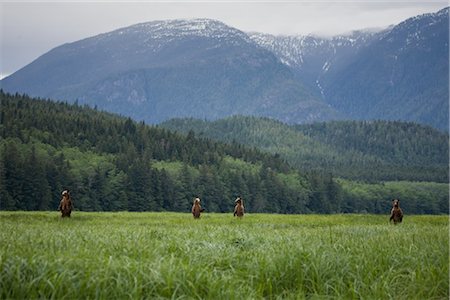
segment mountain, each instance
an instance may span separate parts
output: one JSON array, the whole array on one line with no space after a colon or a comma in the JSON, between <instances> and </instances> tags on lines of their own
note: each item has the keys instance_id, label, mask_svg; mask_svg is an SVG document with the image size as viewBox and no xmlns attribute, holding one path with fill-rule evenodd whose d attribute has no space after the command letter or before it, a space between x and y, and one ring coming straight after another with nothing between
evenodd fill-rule
<instances>
[{"instance_id":1,"label":"mountain","mask_svg":"<svg viewBox=\"0 0 450 300\"><path fill-rule=\"evenodd\" d=\"M339 121L323 123L296 125L288 125L275 120L253 117L236 116L212 122L193 119L176 119L165 122L159 126L187 134L192 131L200 136L231 143L233 141L271 153L278 154L293 166L303 171L312 170L331 173L335 176L354 180L377 181L400 180L448 182L448 134L439 131L430 127L412 123L380 121Z\"/></svg>"},{"instance_id":2,"label":"mountain","mask_svg":"<svg viewBox=\"0 0 450 300\"><path fill-rule=\"evenodd\" d=\"M448 7L438 12L417 16L383 30L376 31L362 30L343 36L324 38L313 36L276 36L254 33L245 33L218 21L206 19L155 21L127 27L55 48L0 82L4 90L89 105L151 123L158 123L172 118L187 117L214 120L237 114L270 117L289 124L297 124L333 120L399 120L425 124L448 131L449 113L449 32Z\"/></svg>"},{"instance_id":3,"label":"mountain","mask_svg":"<svg viewBox=\"0 0 450 300\"><path fill-rule=\"evenodd\" d=\"M361 51L355 59L336 76L325 86L327 102L337 109L356 119L380 119L413 121L432 125L437 128L448 130L449 114L448 102L449 98L449 13L448 8L435 13L419 16L408 20L396 26L386 35L372 43L370 47Z\"/></svg>"},{"instance_id":4,"label":"mountain","mask_svg":"<svg viewBox=\"0 0 450 300\"><path fill-rule=\"evenodd\" d=\"M384 32L370 31L355 31L348 35L331 37L332 38L322 38L318 36L311 35L303 36L278 36L260 33L249 33L250 38L256 43L266 49L272 52L286 65L317 95L324 99L324 91L323 86L325 81L333 74L339 73L339 71L351 61L352 57L356 55L361 49L366 47L375 39Z\"/></svg>"},{"instance_id":5,"label":"mountain","mask_svg":"<svg viewBox=\"0 0 450 300\"><path fill-rule=\"evenodd\" d=\"M448 131L449 113L448 103L449 91L449 7L437 12L414 17L380 32L355 32L350 35L325 39L311 36L303 37L278 37L256 34L251 35L252 40L274 53L302 79L319 95L335 109L344 114L348 119L371 120L375 119L412 121L430 125L436 128Z\"/></svg>"},{"instance_id":6,"label":"mountain","mask_svg":"<svg viewBox=\"0 0 450 300\"><path fill-rule=\"evenodd\" d=\"M127 27L55 48L0 82L5 91L26 93L30 95L86 104L152 123L157 123L170 118L187 116L210 119L215 119L239 113L251 115L269 116L288 122L294 123L334 118L340 115L312 93L296 79L292 71L278 60L271 52L258 46L243 32L217 21L207 19L156 21Z\"/></svg>"}]
</instances>

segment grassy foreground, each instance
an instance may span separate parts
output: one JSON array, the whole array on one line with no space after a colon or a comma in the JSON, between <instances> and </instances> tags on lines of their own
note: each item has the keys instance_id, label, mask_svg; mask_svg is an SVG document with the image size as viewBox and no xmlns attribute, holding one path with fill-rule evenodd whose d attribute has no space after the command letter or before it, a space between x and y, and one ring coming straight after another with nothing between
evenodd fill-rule
<instances>
[{"instance_id":1,"label":"grassy foreground","mask_svg":"<svg viewBox=\"0 0 450 300\"><path fill-rule=\"evenodd\" d=\"M402 225L388 225L388 216L362 215L286 215L248 214L241 220L235 220L231 214L204 214L200 220L194 220L190 214L172 213L90 213L74 212L71 219L59 219L57 212L0 212L0 299L52 298L57 299L89 298L108 299L140 298L227 299L304 299L449 299L449 245L448 216L406 216Z\"/></svg>"}]
</instances>

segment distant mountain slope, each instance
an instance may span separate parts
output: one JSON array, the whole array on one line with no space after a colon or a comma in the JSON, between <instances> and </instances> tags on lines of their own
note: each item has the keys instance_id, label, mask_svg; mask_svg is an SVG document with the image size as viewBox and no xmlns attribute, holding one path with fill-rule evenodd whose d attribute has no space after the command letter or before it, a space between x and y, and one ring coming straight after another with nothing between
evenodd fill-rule
<instances>
[{"instance_id":1,"label":"distant mountain slope","mask_svg":"<svg viewBox=\"0 0 450 300\"><path fill-rule=\"evenodd\" d=\"M279 37L261 34L252 34L251 38L261 46L273 52L319 95L334 108L344 114L348 119L371 120L375 119L412 121L425 124L448 131L449 113L449 8L440 11L411 18L397 25L377 33L355 32L350 35L325 39L311 36Z\"/></svg>"},{"instance_id":2,"label":"distant mountain slope","mask_svg":"<svg viewBox=\"0 0 450 300\"><path fill-rule=\"evenodd\" d=\"M236 116L229 118L212 122L190 119L177 119L162 123L163 127L186 133L191 130L202 136L229 142L234 141L272 153L277 153L295 167L305 170L320 170L338 176L351 179L375 181L380 180L418 180L444 182L448 182L448 135L426 126L409 123L378 121L374 122L343 121L337 122L289 126L280 122L264 118Z\"/></svg>"},{"instance_id":3,"label":"distant mountain slope","mask_svg":"<svg viewBox=\"0 0 450 300\"><path fill-rule=\"evenodd\" d=\"M367 47L375 39L384 32L362 31L355 31L348 35L325 38L311 35L305 36L277 36L260 33L249 33L250 38L259 45L275 54L281 61L292 69L294 73L314 91L318 96L325 98L323 86L325 81L332 75L337 73L351 61L353 57L363 48Z\"/></svg>"},{"instance_id":4,"label":"distant mountain slope","mask_svg":"<svg viewBox=\"0 0 450 300\"><path fill-rule=\"evenodd\" d=\"M400 120L430 125L438 129L448 131L449 119L449 31L448 7L438 12L415 17L379 32L356 31L346 36L338 36L327 39L310 36L303 37L277 36L254 33L248 34L217 21L208 19L156 21L134 25L58 47L43 55L30 64L0 82L0 87L9 92L15 92L90 105L151 123L158 123L172 118L187 117L214 120L237 114L268 117L290 124L299 124L333 120Z\"/></svg>"},{"instance_id":5,"label":"distant mountain slope","mask_svg":"<svg viewBox=\"0 0 450 300\"><path fill-rule=\"evenodd\" d=\"M270 52L254 44L245 33L217 21L206 19L158 21L134 25L58 47L43 55L27 66L1 81L3 89L10 92L24 92L30 95L85 103L151 123L156 123L173 117L188 116L211 119L215 119L238 113L253 115L269 116L288 122L303 122L336 118L339 114L311 93L297 80L290 69L284 65Z\"/></svg>"},{"instance_id":6,"label":"distant mountain slope","mask_svg":"<svg viewBox=\"0 0 450 300\"><path fill-rule=\"evenodd\" d=\"M449 112L448 104L449 100L449 12L447 8L436 13L424 15L409 19L393 28L390 32L371 44L371 46L361 51L351 64L342 70L339 75L331 79L325 87L326 99L332 106L348 114L351 118L362 119L373 119L406 120L429 124L437 128L448 130Z\"/></svg>"}]
</instances>

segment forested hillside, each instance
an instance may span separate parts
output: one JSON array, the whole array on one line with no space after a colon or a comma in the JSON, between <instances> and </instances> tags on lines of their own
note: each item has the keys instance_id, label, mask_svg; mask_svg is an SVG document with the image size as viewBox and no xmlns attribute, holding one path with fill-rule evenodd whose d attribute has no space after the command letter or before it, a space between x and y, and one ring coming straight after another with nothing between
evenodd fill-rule
<instances>
[{"instance_id":1,"label":"forested hillside","mask_svg":"<svg viewBox=\"0 0 450 300\"><path fill-rule=\"evenodd\" d=\"M1 156L0 193L1 197L0 208L4 210L53 210L57 208L62 190L67 188L71 190L76 209L92 211L114 210L147 211L189 211L193 197L199 196L208 212L224 212L232 210L236 195L243 195L247 211L258 212L294 213L339 211L341 195L339 186L330 176L322 177L316 174L304 175L294 171L278 157L236 144L229 145L202 138L197 138L192 134L184 136L159 128L84 107L29 98L25 96L2 94L0 158ZM325 211L320 204L325 201L330 203Z\"/></svg>"},{"instance_id":2,"label":"forested hillside","mask_svg":"<svg viewBox=\"0 0 450 300\"><path fill-rule=\"evenodd\" d=\"M294 167L304 171L312 170L331 174L343 178L373 182L394 180L448 182L448 134L429 127L412 123L381 121L340 121L307 125L298 125L290 126L277 121L265 118L236 116L212 122L192 119L175 119L161 124L166 128L186 133L191 130L195 131L198 135L227 142L234 141L272 153L277 153Z\"/></svg>"},{"instance_id":3,"label":"forested hillside","mask_svg":"<svg viewBox=\"0 0 450 300\"><path fill-rule=\"evenodd\" d=\"M346 181L335 181L331 175L322 172L300 171L292 168L277 154L268 154L250 146L250 138L244 147L235 141L227 144L203 137L199 137L191 131L184 135L158 127L135 122L130 119L75 105L31 98L17 94L13 95L0 92L1 105L0 142L0 210L56 210L62 189L70 189L75 202L75 209L90 211L189 211L193 197L199 196L208 212L227 212L232 210L234 197L242 195L248 212L296 213L368 212L389 213L391 198L401 196L408 213L448 213L448 184L395 185L391 187L364 185ZM226 135L237 122L231 122L222 132ZM312 138L300 133L307 140ZM261 142L266 142L261 134Z\"/></svg>"},{"instance_id":4,"label":"forested hillside","mask_svg":"<svg viewBox=\"0 0 450 300\"><path fill-rule=\"evenodd\" d=\"M354 179L360 179L372 181L387 180L430 181L448 183L449 141L448 133L437 130L431 127L407 122L381 121L337 121L339 122L318 123L310 125L299 125L293 126L296 130L322 144L330 146L337 152L339 156L332 157L329 163L336 175ZM322 168L328 168L325 163Z\"/></svg>"}]
</instances>

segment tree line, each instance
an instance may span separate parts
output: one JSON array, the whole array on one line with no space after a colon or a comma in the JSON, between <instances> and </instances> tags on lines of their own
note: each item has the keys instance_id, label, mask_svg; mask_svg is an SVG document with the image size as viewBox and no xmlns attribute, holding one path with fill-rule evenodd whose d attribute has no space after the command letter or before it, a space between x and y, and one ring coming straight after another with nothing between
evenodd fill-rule
<instances>
[{"instance_id":1,"label":"tree line","mask_svg":"<svg viewBox=\"0 0 450 300\"><path fill-rule=\"evenodd\" d=\"M70 189L76 209L87 211L171 211L188 212L194 197L200 197L205 208L210 212L231 212L235 197L241 194L248 212L293 213L326 213L372 211L370 202L366 207L356 206L358 199L346 197L347 193L331 174L294 169L278 155L265 153L235 142L225 143L198 136L192 131L184 135L156 126L149 126L144 123L82 106L33 98L24 95L0 93L1 98L0 149L0 210L56 210L62 189ZM387 196L381 200L389 211L390 200ZM414 213L423 213L419 205Z\"/></svg>"},{"instance_id":2,"label":"tree line","mask_svg":"<svg viewBox=\"0 0 450 300\"><path fill-rule=\"evenodd\" d=\"M91 211L114 210L147 211L188 211L193 197L200 196L206 208L212 212L223 212L232 210L233 200L237 195L243 195L247 208L256 212L296 213L314 211L310 203L315 203L315 195L311 193L312 183L330 181L336 184L331 178L326 179L314 174L314 181L294 170L278 156L264 153L252 148L247 148L237 143L226 144L198 137L192 132L184 136L164 129L85 107L47 100L29 98L25 95L2 93L1 120L0 130L2 138L0 146L1 161L0 187L1 201L0 208L4 210L49 210L56 209L62 189L70 189L77 209ZM180 167L173 171L174 162Z\"/></svg>"}]
</instances>

